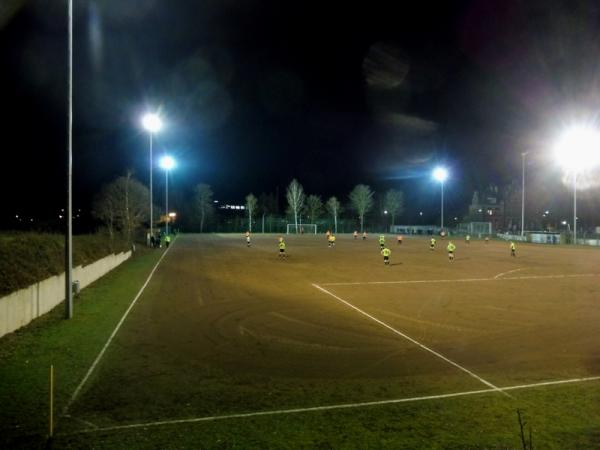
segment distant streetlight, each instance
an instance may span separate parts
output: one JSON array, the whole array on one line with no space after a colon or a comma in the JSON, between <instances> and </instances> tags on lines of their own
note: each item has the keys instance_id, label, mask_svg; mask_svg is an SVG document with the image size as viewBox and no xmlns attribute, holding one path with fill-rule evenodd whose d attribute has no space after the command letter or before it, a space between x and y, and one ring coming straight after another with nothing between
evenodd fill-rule
<instances>
[{"instance_id":1,"label":"distant streetlight","mask_svg":"<svg viewBox=\"0 0 600 450\"><path fill-rule=\"evenodd\" d=\"M165 178L166 182L165 187L166 187L165 196L166 203L165 212L167 217L165 229L165 234L168 235L169 231L168 225L169 219L170 214L168 214L168 177L169 171L175 167L175 161L170 155L166 155L161 158L160 163L161 168L165 169Z\"/></svg>"},{"instance_id":2,"label":"distant streetlight","mask_svg":"<svg viewBox=\"0 0 600 450\"><path fill-rule=\"evenodd\" d=\"M433 178L439 182L441 187L441 229L445 228L444 227L444 183L448 176L449 175L448 170L442 167L436 167L433 172Z\"/></svg>"},{"instance_id":3,"label":"distant streetlight","mask_svg":"<svg viewBox=\"0 0 600 450\"><path fill-rule=\"evenodd\" d=\"M162 129L162 122L159 116L153 113L148 113L143 116L141 121L143 126L149 133L149 153L150 175L149 181L150 189L150 235L153 236L153 176L152 178L153 170L153 158L152 154L153 150L153 135Z\"/></svg>"},{"instance_id":4,"label":"distant streetlight","mask_svg":"<svg viewBox=\"0 0 600 450\"><path fill-rule=\"evenodd\" d=\"M575 126L566 130L561 136L555 145L554 150L555 155L558 162L567 172L572 174L573 180L573 243L577 244L577 177L579 173L586 169L592 168L600 164L600 132L593 128L586 126Z\"/></svg>"}]
</instances>

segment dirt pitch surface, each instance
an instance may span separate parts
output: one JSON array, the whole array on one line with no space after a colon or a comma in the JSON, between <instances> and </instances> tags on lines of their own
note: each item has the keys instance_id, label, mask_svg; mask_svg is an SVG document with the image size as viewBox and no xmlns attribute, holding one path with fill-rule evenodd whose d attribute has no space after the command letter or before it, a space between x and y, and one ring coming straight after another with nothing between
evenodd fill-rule
<instances>
[{"instance_id":1,"label":"dirt pitch surface","mask_svg":"<svg viewBox=\"0 0 600 450\"><path fill-rule=\"evenodd\" d=\"M175 242L68 411L72 430L116 429L125 426L250 413L354 404L488 391L485 395L518 397L522 391L505 387L600 376L600 251L594 249L518 244L516 258L511 257L507 242L457 241L456 261L449 263L445 249L447 241L438 240L437 248L430 252L428 240L408 237L400 246L388 236L388 246L392 249L391 266L384 266L375 235L364 241L339 235L335 248L328 248L324 235L286 236L287 258L278 257L277 235L254 235L249 249L242 235L180 235Z\"/></svg>"}]
</instances>

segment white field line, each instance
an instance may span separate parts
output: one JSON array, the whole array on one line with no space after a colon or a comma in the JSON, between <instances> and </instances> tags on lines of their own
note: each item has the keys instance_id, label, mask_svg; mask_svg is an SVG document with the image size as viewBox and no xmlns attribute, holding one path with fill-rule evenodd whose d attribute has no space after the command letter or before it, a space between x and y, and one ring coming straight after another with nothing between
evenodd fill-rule
<instances>
[{"instance_id":1,"label":"white field line","mask_svg":"<svg viewBox=\"0 0 600 450\"><path fill-rule=\"evenodd\" d=\"M103 427L91 428L77 431L69 434L76 434L111 431L169 425L195 423L231 419L290 414L345 409L424 401L466 396L496 392L496 389L482 389L446 394L376 401L352 403L300 408L276 410L254 412L181 419L168 420ZM518 390L573 383L577 383L600 380L600 376L552 381L510 386L500 388L504 391Z\"/></svg>"},{"instance_id":2,"label":"white field line","mask_svg":"<svg viewBox=\"0 0 600 450\"><path fill-rule=\"evenodd\" d=\"M163 259L173 245L177 237L176 237L170 246L166 249L157 262L143 285L119 321L99 353L88 370L84 377L76 388L67 404L66 405L63 411L63 415L67 415L69 409L79 394L81 390L97 366L110 344L122 325L131 310L145 289Z\"/></svg>"},{"instance_id":3,"label":"white field line","mask_svg":"<svg viewBox=\"0 0 600 450\"><path fill-rule=\"evenodd\" d=\"M463 371L487 386L505 395L510 396L510 395L504 392L498 387L457 363L449 359L443 355L428 347L382 321L355 306L338 296L316 284L313 284L314 287L336 299L363 315L376 322L398 335L418 346L424 350L434 355L459 369Z\"/></svg>"},{"instance_id":4,"label":"white field line","mask_svg":"<svg viewBox=\"0 0 600 450\"><path fill-rule=\"evenodd\" d=\"M494 279L498 279L505 275L516 272L522 270L526 269L524 268L518 268L506 272L500 273L493 277Z\"/></svg>"},{"instance_id":5,"label":"white field line","mask_svg":"<svg viewBox=\"0 0 600 450\"><path fill-rule=\"evenodd\" d=\"M596 273L589 273L587 274L566 274L544 275L534 275L513 277L495 278L474 278L452 279L440 279L418 280L381 281L353 282L321 283L320 286L340 286L363 285L375 285L398 284L423 284L446 283L479 282L516 280L539 279L558 279L567 278L590 277L598 277L600 274Z\"/></svg>"}]
</instances>

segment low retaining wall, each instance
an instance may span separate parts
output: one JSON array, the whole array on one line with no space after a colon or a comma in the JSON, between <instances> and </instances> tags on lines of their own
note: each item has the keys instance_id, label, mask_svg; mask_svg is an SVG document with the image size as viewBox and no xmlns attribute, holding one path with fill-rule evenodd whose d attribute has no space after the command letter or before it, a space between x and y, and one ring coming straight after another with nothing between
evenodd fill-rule
<instances>
[{"instance_id":1,"label":"low retaining wall","mask_svg":"<svg viewBox=\"0 0 600 450\"><path fill-rule=\"evenodd\" d=\"M34 319L48 312L65 299L65 274L62 273L10 294L0 299L0 337L30 323ZM112 254L86 266L80 266L73 268L73 281L79 280L80 288L84 288L110 271L131 257L131 251L122 253Z\"/></svg>"}]
</instances>

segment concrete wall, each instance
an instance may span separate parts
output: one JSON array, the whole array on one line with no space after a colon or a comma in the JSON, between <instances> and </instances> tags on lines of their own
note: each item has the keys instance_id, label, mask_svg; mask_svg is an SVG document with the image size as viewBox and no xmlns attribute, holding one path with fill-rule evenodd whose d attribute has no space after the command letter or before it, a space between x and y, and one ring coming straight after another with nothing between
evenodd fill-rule
<instances>
[{"instance_id":1,"label":"concrete wall","mask_svg":"<svg viewBox=\"0 0 600 450\"><path fill-rule=\"evenodd\" d=\"M65 290L65 275L62 273L10 294L0 299L0 337L26 325L36 318L48 312L64 300ZM86 266L78 266L73 269L73 280L79 280L81 288L84 288L119 265L131 256L131 251L123 253L112 254Z\"/></svg>"}]
</instances>

